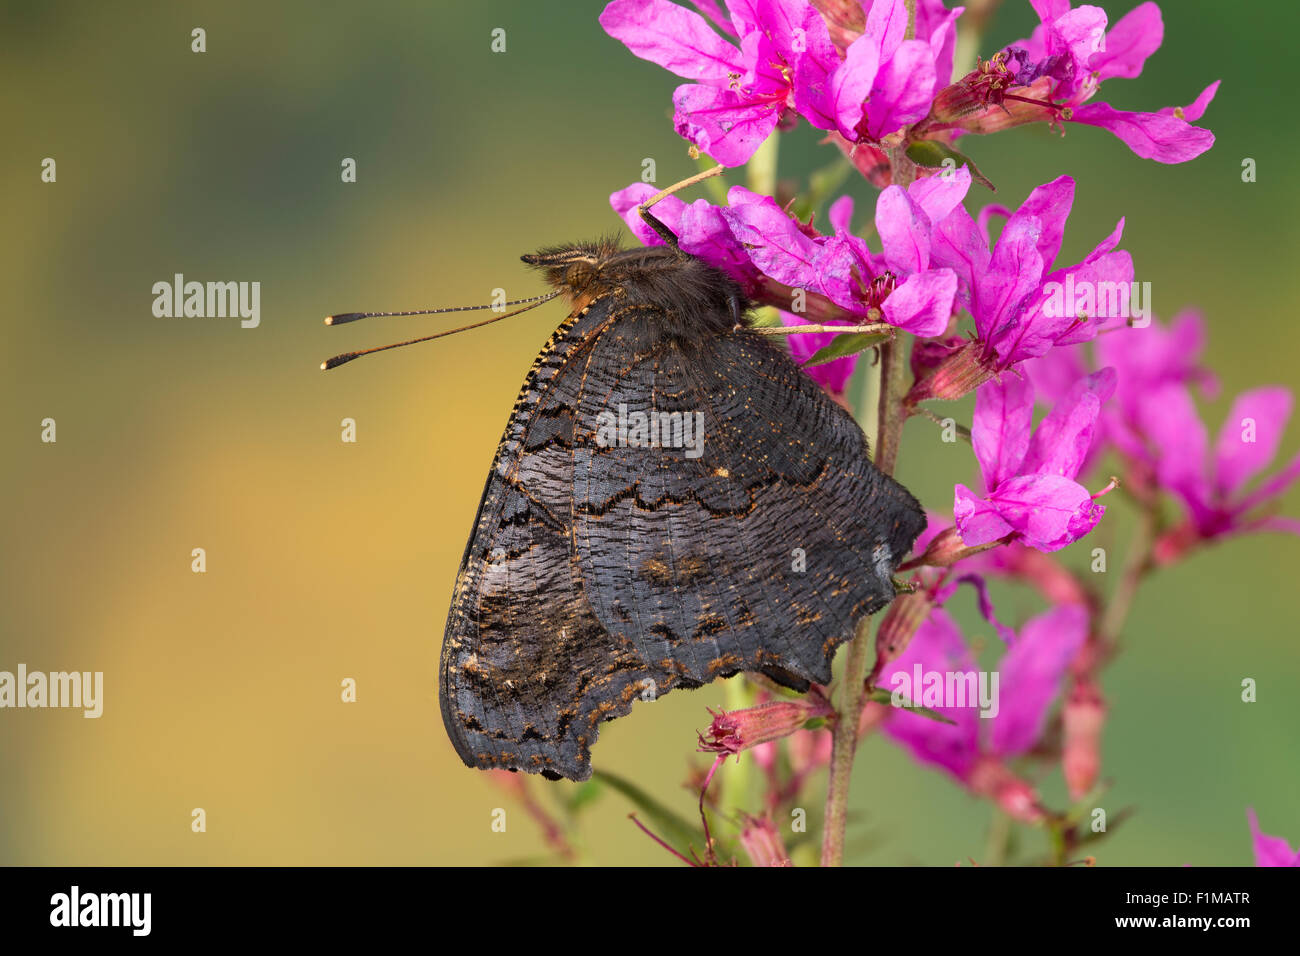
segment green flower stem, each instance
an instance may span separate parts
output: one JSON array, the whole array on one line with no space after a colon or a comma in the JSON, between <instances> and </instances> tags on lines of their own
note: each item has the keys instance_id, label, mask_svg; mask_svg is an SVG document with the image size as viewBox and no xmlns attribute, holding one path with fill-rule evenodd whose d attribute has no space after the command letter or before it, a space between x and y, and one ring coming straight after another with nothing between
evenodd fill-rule
<instances>
[{"instance_id":1,"label":"green flower stem","mask_svg":"<svg viewBox=\"0 0 1300 956\"><path fill-rule=\"evenodd\" d=\"M848 797L852 768L856 751L864 685L871 656L871 618L863 618L849 647L841 687L838 711L834 729L824 828L822 866L842 866L847 816ZM875 463L885 474L893 474L903 422L902 398L904 393L906 363L901 340L885 342L881 347L881 378Z\"/></svg>"},{"instance_id":2,"label":"green flower stem","mask_svg":"<svg viewBox=\"0 0 1300 956\"><path fill-rule=\"evenodd\" d=\"M846 831L849 786L858 739L859 715L861 711L864 683L870 658L871 636L871 618L865 616L859 623L856 635L850 643L841 685L839 705L833 731L832 752L823 830L821 866L842 866Z\"/></svg>"},{"instance_id":3,"label":"green flower stem","mask_svg":"<svg viewBox=\"0 0 1300 956\"><path fill-rule=\"evenodd\" d=\"M822 866L842 866L846 829L849 788L857 743L865 680L872 655L870 618L864 618L859 624L855 636L849 643L834 728L823 833ZM880 384L878 406L875 464L883 473L893 475L905 416L903 405L907 361L903 341L898 338L880 345ZM913 168L904 155L897 162L894 152L890 153L896 183L900 170ZM909 0L909 35L913 33L915 20L915 1Z\"/></svg>"},{"instance_id":4,"label":"green flower stem","mask_svg":"<svg viewBox=\"0 0 1300 956\"><path fill-rule=\"evenodd\" d=\"M775 196L777 183L777 164L779 141L779 135L775 134L768 137L749 160L746 166L747 185L750 190L761 195Z\"/></svg>"}]
</instances>

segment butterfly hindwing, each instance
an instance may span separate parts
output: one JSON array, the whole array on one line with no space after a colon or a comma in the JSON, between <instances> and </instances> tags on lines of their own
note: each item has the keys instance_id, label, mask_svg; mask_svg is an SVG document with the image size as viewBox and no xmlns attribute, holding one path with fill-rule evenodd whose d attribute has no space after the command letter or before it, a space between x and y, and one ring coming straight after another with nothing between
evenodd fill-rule
<instances>
[{"instance_id":1,"label":"butterfly hindwing","mask_svg":"<svg viewBox=\"0 0 1300 956\"><path fill-rule=\"evenodd\" d=\"M594 373L585 382L577 429L593 429L601 411L629 424L658 417L658 429L619 446L579 440L574 449L575 541L589 602L607 631L635 642L645 660L678 664L692 683L743 670L765 671L786 683L828 682L834 649L851 635L855 622L893 599L892 572L925 523L921 510L911 495L872 466L861 428L782 352L748 329L684 341L662 333L666 324L653 308L640 308L606 330L595 347Z\"/></svg>"}]
</instances>

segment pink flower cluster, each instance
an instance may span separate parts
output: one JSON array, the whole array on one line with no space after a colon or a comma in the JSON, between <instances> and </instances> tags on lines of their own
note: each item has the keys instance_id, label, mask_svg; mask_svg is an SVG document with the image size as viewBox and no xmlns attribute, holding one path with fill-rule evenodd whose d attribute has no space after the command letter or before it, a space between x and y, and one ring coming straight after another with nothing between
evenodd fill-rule
<instances>
[{"instance_id":1,"label":"pink flower cluster","mask_svg":"<svg viewBox=\"0 0 1300 956\"><path fill-rule=\"evenodd\" d=\"M1300 521L1276 514L1278 497L1300 477L1300 454L1267 476L1292 410L1289 390L1256 388L1237 397L1212 447L1195 400L1218 386L1201 362L1206 327L1193 311L1162 325L1141 309L1132 257L1120 247L1123 219L1078 262L1058 262L1075 196L1075 179L1065 175L1033 188L1018 206L965 207L973 181L988 183L953 145L1029 122L1107 128L1138 156L1169 164L1192 160L1212 147L1213 133L1195 126L1218 90L1211 82L1189 106L1127 113L1095 99L1106 80L1138 77L1164 38L1160 9L1144 2L1112 25L1101 7L1031 0L1040 26L954 79L954 49L964 10L931 0L695 0L696 13L668 0L613 0L599 18L606 31L636 54L686 79L672 96L676 132L724 166L743 166L769 137L807 120L879 190L866 239L854 229L855 205L847 195L830 202L825 227L791 214L791 203L736 185L722 205L667 196L652 211L682 249L734 277L754 304L775 307L786 326L873 326L910 349L911 380L900 400L902 418L924 414L946 428L956 423L929 410L973 392L971 478L954 484L951 513L934 514L904 568L913 586L883 613L857 732L881 734L1020 822L1052 828L1062 855L1093 839L1067 812L1046 807L1024 764L1047 761L1059 768L1071 800L1081 800L1099 785L1107 707L1100 676L1116 654L1121 612L1145 576L1227 536L1260 531L1300 532ZM701 750L753 758L767 781L763 817L740 817L740 843L755 863L784 864L791 860L773 820L790 807L810 774L832 763L830 728L845 720L823 687L798 700L762 696L757 706L715 714ZM1091 533L1106 512L1099 498L1120 484L1138 505L1151 528L1115 597L1058 561L1056 553ZM994 715L921 692L901 709L888 690L930 673L969 687L980 681L971 644L948 607L965 584L1003 647L997 665L1001 702ZM989 595L988 580L1028 587L1048 607L1013 628L1000 621ZM656 187L638 182L611 195L611 205L643 244L665 241L640 215ZM809 374L840 400L860 356L851 354L808 367ZM1300 865L1286 841L1260 834L1252 811L1250 823L1260 863ZM805 364L837 337L833 332L789 333L793 358Z\"/></svg>"},{"instance_id":2,"label":"pink flower cluster","mask_svg":"<svg viewBox=\"0 0 1300 956\"><path fill-rule=\"evenodd\" d=\"M1079 123L1110 130L1140 156L1171 164L1195 158L1213 145L1213 134L1195 125L1218 90L1213 82L1187 107L1169 107L1153 113L1121 111L1093 99L1106 79L1137 77L1163 40L1163 23L1156 3L1143 3L1108 30L1106 11L1093 5L1072 9L1069 0L1032 0L1041 23L1032 36L1004 49L965 76L951 82L956 24L963 8L946 9L940 0L918 0L913 37L907 38L908 14L904 0L866 0L861 5L800 0L726 0L725 14L714 0L695 3L707 17L665 0L613 0L599 18L604 29L638 55L690 81L672 95L676 131L725 166L743 165L773 131L802 119L851 143L878 147L894 138L951 140L952 132L987 133L1030 122Z\"/></svg>"}]
</instances>

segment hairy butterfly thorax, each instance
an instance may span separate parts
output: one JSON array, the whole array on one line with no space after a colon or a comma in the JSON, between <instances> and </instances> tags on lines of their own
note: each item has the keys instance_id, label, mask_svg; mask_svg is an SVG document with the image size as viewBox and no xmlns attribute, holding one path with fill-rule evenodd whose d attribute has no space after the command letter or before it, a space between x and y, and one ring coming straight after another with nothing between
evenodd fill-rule
<instances>
[{"instance_id":1,"label":"hairy butterfly thorax","mask_svg":"<svg viewBox=\"0 0 1300 956\"><path fill-rule=\"evenodd\" d=\"M612 296L620 305L648 305L662 310L666 334L688 341L700 336L723 334L739 324L748 305L739 286L730 277L697 258L668 245L622 249L614 238L594 242L547 248L520 259L542 271L547 281L579 310L602 296Z\"/></svg>"}]
</instances>

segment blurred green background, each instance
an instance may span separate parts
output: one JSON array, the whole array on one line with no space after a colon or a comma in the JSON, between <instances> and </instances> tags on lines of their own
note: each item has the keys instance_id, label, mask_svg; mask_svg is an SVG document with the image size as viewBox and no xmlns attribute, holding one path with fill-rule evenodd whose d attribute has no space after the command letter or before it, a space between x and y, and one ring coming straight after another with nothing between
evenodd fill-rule
<instances>
[{"instance_id":1,"label":"blurred green background","mask_svg":"<svg viewBox=\"0 0 1300 956\"><path fill-rule=\"evenodd\" d=\"M322 315L356 309L407 309L485 302L498 286L513 298L542 291L518 254L617 228L606 199L655 159L663 186L695 171L668 118L675 77L632 56L598 28L600 4L8 3L0 5L4 317L0 583L0 669L104 670L104 717L54 710L0 711L0 864L368 864L493 863L542 853L538 831L487 775L463 768L445 737L436 705L437 656L454 577L492 453L525 371L564 311L553 304L496 326L321 374L325 356L450 327L446 319L397 319L326 329ZM1013 205L1033 186L1070 171L1079 188L1062 255L1073 262L1127 215L1125 241L1163 319L1189 304L1204 308L1223 393L1207 414L1216 429L1233 394L1258 383L1297 385L1300 199L1289 43L1300 19L1289 0L1242 4L1184 0L1165 3L1166 41L1138 80L1108 82L1099 98L1132 110L1187 103L1213 78L1225 81L1205 120L1219 142L1200 160L1173 168L1141 160L1105 131L1072 127L1064 139L1039 126L967 141L967 149ZM1276 537L1236 540L1161 574L1141 593L1129 627L1130 649L1104 678L1111 707L1104 758L1109 810L1135 805L1138 814L1097 849L1103 864L1250 864L1244 806L1254 804L1265 829L1300 843L1300 707L1295 580L1300 541ZM991 811L881 738L864 742L853 786L852 862L950 864L983 854ZM724 696L720 683L643 706L603 730L594 758L689 817L695 800L682 784L696 737ZM178 271L192 279L261 281L261 327L241 330L237 319L155 319L151 286ZM951 484L971 476L970 448L935 442L933 425L914 419L905 436L899 475L930 508L951 508ZM581 835L592 860L609 863L670 863L627 819L627 800L607 792L586 811ZM797 181L832 158L807 125L783 138L779 174ZM1015 0L999 11L980 50L987 55L1031 30L1029 4ZM1117 567L1131 517L1118 502L1097 532ZM1019 592L1004 598L1004 620L1038 609ZM491 832L490 810L512 807L506 834ZM1259 680L1259 703L1239 702L1243 676ZM356 678L358 703L339 703L342 678ZM43 418L57 419L58 444L39 441ZM207 549L207 574L190 572L192 548ZM357 420L358 443L340 442L342 418ZM357 159L358 182L340 182L342 158ZM42 158L57 159L57 183L40 182ZM1241 183L1242 158L1258 161L1258 182ZM854 185L862 223L875 191ZM207 53L190 52L192 28L206 29ZM207 833L191 833L192 808L207 810ZM1057 774L1042 781L1050 802L1062 802ZM492 29L506 30L506 53L490 51ZM1106 4L1112 23L1134 3ZM966 600L958 617L980 634ZM1282 449L1300 446L1294 423Z\"/></svg>"}]
</instances>

